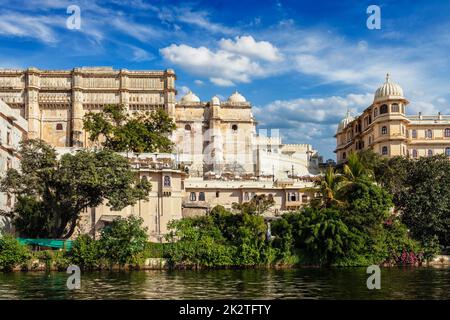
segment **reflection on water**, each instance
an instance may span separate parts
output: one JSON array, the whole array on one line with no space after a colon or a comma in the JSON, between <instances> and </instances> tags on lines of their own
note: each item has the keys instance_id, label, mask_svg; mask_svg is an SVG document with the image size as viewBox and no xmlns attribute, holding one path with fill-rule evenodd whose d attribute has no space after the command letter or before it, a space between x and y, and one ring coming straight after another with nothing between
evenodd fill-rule
<instances>
[{"instance_id":1,"label":"reflection on water","mask_svg":"<svg viewBox=\"0 0 450 320\"><path fill-rule=\"evenodd\" d=\"M381 271L381 290L368 290L366 286L367 275L364 268L337 268L333 269L258 270L221 270L199 271L143 271L121 272L90 272L82 273L81 290L69 291L66 286L67 274L62 272L36 272L0 274L0 299L221 299L392 299L450 299L450 268L388 268Z\"/></svg>"}]
</instances>

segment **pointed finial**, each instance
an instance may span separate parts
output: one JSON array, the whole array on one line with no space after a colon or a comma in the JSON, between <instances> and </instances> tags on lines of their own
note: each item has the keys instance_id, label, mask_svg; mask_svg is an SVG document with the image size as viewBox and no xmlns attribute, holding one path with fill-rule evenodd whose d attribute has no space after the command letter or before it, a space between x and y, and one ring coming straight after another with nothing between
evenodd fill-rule
<instances>
[{"instance_id":1,"label":"pointed finial","mask_svg":"<svg viewBox=\"0 0 450 320\"><path fill-rule=\"evenodd\" d=\"M348 106L347 105L346 118L349 118L350 114L350 110Z\"/></svg>"},{"instance_id":2,"label":"pointed finial","mask_svg":"<svg viewBox=\"0 0 450 320\"><path fill-rule=\"evenodd\" d=\"M386 75L386 82L389 82L390 80L390 75L388 72Z\"/></svg>"}]
</instances>

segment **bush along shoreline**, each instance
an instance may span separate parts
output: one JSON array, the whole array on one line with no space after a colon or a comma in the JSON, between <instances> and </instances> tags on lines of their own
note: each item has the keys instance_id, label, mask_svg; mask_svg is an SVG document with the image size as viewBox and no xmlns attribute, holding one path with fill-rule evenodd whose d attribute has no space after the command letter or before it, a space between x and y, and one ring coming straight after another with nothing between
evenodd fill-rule
<instances>
[{"instance_id":1,"label":"bush along shoreline","mask_svg":"<svg viewBox=\"0 0 450 320\"><path fill-rule=\"evenodd\" d=\"M409 168L401 175L408 190L417 190L407 187L414 184L416 172L421 168L434 174L446 184L450 171L448 160L438 157L425 159L426 165L406 159L393 159L395 163L388 166L379 159L373 158L373 154L350 154L347 162L339 173L331 167L312 190L317 196L310 204L295 212L286 213L269 221L261 215L273 205L273 198L260 195L243 204L235 204L231 210L216 205L208 215L171 221L168 226L169 231L165 238L165 243L148 243L147 231L142 225L143 220L134 216L116 220L102 230L100 238L95 241L87 235L80 235L74 242L71 251L32 251L10 236L0 237L0 270L64 270L70 264L78 265L82 270L140 269L267 268L322 267L351 267L375 265L388 266L418 266L427 264L448 245L449 231L436 222L439 228L432 228L430 223L424 228L420 219L411 214L415 207L408 207L408 202L425 196L421 193L414 198L396 185L387 185L395 176L390 171L390 167ZM448 206L442 207L444 211L436 219L448 215ZM401 215L393 211L394 206L404 208Z\"/></svg>"}]
</instances>

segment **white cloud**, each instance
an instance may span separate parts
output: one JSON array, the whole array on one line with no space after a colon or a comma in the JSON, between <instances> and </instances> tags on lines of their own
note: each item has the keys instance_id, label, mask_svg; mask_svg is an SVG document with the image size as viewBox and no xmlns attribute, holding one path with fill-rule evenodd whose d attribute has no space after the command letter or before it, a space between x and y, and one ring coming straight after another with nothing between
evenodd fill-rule
<instances>
[{"instance_id":1,"label":"white cloud","mask_svg":"<svg viewBox=\"0 0 450 320\"><path fill-rule=\"evenodd\" d=\"M161 38L165 33L161 30L155 28L149 25L145 25L132 22L128 19L124 19L119 17L117 17L111 20L111 25L122 33L130 36L142 42L146 42L152 40Z\"/></svg>"},{"instance_id":2,"label":"white cloud","mask_svg":"<svg viewBox=\"0 0 450 320\"><path fill-rule=\"evenodd\" d=\"M259 78L266 77L277 72L278 66L277 62L283 59L277 48L267 41L255 41L252 36L243 36L232 39L221 39L218 43L219 49L215 50L210 49L204 46L194 47L184 44L177 45L173 44L167 47L160 49L160 52L166 60L183 68L194 74L206 77L214 84L221 86L233 86L237 83L249 83L255 78Z\"/></svg>"},{"instance_id":3,"label":"white cloud","mask_svg":"<svg viewBox=\"0 0 450 320\"><path fill-rule=\"evenodd\" d=\"M367 93L365 94L349 94L345 96L334 96L322 98L314 98L306 99L302 98L289 100L277 100L270 103L263 107L255 108L255 115L262 125L266 125L271 127L288 128L296 128L299 123L314 123L328 125L334 125L338 123L345 114L348 108L354 114L361 111L370 105L373 100L373 94Z\"/></svg>"},{"instance_id":4,"label":"white cloud","mask_svg":"<svg viewBox=\"0 0 450 320\"><path fill-rule=\"evenodd\" d=\"M233 86L236 84L230 80L220 78L216 78L212 77L214 78L210 78L210 81L215 84L219 86L230 87L228 86Z\"/></svg>"},{"instance_id":5,"label":"white cloud","mask_svg":"<svg viewBox=\"0 0 450 320\"><path fill-rule=\"evenodd\" d=\"M232 34L236 32L233 28L226 26L222 24L211 21L210 17L210 13L204 10L198 11L193 10L190 6L182 6L180 7L164 7L160 9L155 9L158 13L158 18L164 23L168 24L172 24L179 28L179 23L184 23L207 31L211 33L222 34Z\"/></svg>"},{"instance_id":6,"label":"white cloud","mask_svg":"<svg viewBox=\"0 0 450 320\"><path fill-rule=\"evenodd\" d=\"M57 36L53 29L58 20L54 20L46 16L35 16L19 14L12 12L7 12L0 15L0 34L10 36L25 38L33 38L49 44L57 42ZM58 22L63 22L60 18Z\"/></svg>"},{"instance_id":7,"label":"white cloud","mask_svg":"<svg viewBox=\"0 0 450 320\"><path fill-rule=\"evenodd\" d=\"M252 77L262 77L270 74L270 70L262 67L258 61L252 61L250 58L223 50L212 51L204 46L196 48L184 44L178 45L173 44L160 50L160 52L166 60L183 68L194 74L208 77L213 83L221 85L231 85L235 82L242 82L246 83L250 82Z\"/></svg>"},{"instance_id":8,"label":"white cloud","mask_svg":"<svg viewBox=\"0 0 450 320\"><path fill-rule=\"evenodd\" d=\"M138 62L148 61L153 59L153 55L148 52L145 50L138 47L131 46L133 57L132 55L132 60Z\"/></svg>"},{"instance_id":9,"label":"white cloud","mask_svg":"<svg viewBox=\"0 0 450 320\"><path fill-rule=\"evenodd\" d=\"M201 80L198 79L194 81L195 84L201 86L199 85L203 85L205 83Z\"/></svg>"},{"instance_id":10,"label":"white cloud","mask_svg":"<svg viewBox=\"0 0 450 320\"><path fill-rule=\"evenodd\" d=\"M360 112L371 104L373 100L373 93L367 93L365 94L350 94L343 96L332 96L321 98L304 98L285 100L277 100L260 107L254 107L254 114L259 123L258 128L267 128L278 129L285 143L310 143L315 148L320 150L327 158L333 157L331 152L335 147L335 141L334 136L339 122L345 115L348 108L354 115Z\"/></svg>"},{"instance_id":11,"label":"white cloud","mask_svg":"<svg viewBox=\"0 0 450 320\"><path fill-rule=\"evenodd\" d=\"M181 97L185 95L190 91L189 87L185 86L180 86L178 89L178 94L176 95Z\"/></svg>"},{"instance_id":12,"label":"white cloud","mask_svg":"<svg viewBox=\"0 0 450 320\"><path fill-rule=\"evenodd\" d=\"M282 59L278 49L269 42L267 41L257 41L251 36L238 36L233 39L220 39L219 46L224 50L251 57L257 58L268 61L278 61Z\"/></svg>"}]
</instances>

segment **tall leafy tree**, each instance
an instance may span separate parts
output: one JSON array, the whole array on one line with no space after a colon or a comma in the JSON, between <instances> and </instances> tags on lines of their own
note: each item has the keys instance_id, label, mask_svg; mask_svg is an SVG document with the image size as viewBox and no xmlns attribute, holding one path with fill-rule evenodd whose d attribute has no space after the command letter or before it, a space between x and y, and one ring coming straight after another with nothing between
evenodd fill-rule
<instances>
[{"instance_id":1,"label":"tall leafy tree","mask_svg":"<svg viewBox=\"0 0 450 320\"><path fill-rule=\"evenodd\" d=\"M249 201L241 204L237 203L233 203L232 208L246 214L254 215L255 214L260 215L264 213L272 207L275 203L272 195L267 195L264 194L260 195L256 195Z\"/></svg>"},{"instance_id":2,"label":"tall leafy tree","mask_svg":"<svg viewBox=\"0 0 450 320\"><path fill-rule=\"evenodd\" d=\"M101 144L107 148L119 152L135 152L139 153L146 152L170 152L173 145L169 137L172 132L176 127L174 122L164 110L160 109L150 112L129 114L123 105L108 105L100 112L91 112L86 114L84 118L84 128L89 134L90 140Z\"/></svg>"},{"instance_id":3,"label":"tall leafy tree","mask_svg":"<svg viewBox=\"0 0 450 320\"><path fill-rule=\"evenodd\" d=\"M118 210L135 203L139 199L146 199L151 188L149 182L139 180L128 163L127 159L109 150L94 151L82 150L74 154L65 154L58 160L55 149L43 141L31 139L23 142L19 153L22 160L20 170L9 169L1 182L1 191L16 195L17 199L13 212L3 212L3 214L11 217L16 228L22 236L45 238L68 238L73 234L81 211L89 207L95 207L104 202L114 210Z\"/></svg>"},{"instance_id":4,"label":"tall leafy tree","mask_svg":"<svg viewBox=\"0 0 450 320\"><path fill-rule=\"evenodd\" d=\"M377 170L377 178L380 182L393 196L393 201L395 205L401 213L402 220L408 227L414 237L425 242L430 242L437 238L441 245L450 245L450 160L444 155L436 155L432 157L422 157L418 159L411 159L398 157L390 159L386 165L380 166Z\"/></svg>"},{"instance_id":5,"label":"tall leafy tree","mask_svg":"<svg viewBox=\"0 0 450 320\"><path fill-rule=\"evenodd\" d=\"M319 193L318 199L313 200L312 206L321 206L327 208L329 208L335 205L342 205L344 202L338 199L338 192L341 185L342 180L342 176L338 174L334 168L330 166L327 169L324 175L320 180L315 183L317 185L310 190Z\"/></svg>"}]
</instances>

